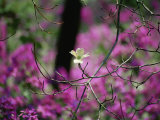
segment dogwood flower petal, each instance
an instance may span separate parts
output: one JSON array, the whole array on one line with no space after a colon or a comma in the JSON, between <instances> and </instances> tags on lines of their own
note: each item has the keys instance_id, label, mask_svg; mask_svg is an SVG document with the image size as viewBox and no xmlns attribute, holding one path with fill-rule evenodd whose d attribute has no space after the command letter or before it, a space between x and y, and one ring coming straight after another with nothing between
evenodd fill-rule
<instances>
[{"instance_id":1,"label":"dogwood flower petal","mask_svg":"<svg viewBox=\"0 0 160 120\"><path fill-rule=\"evenodd\" d=\"M85 54L84 53L83 58L90 56L89 55L89 53Z\"/></svg>"},{"instance_id":2,"label":"dogwood flower petal","mask_svg":"<svg viewBox=\"0 0 160 120\"><path fill-rule=\"evenodd\" d=\"M79 56L83 56L84 54L84 49L82 48L78 48L76 51L77 55Z\"/></svg>"},{"instance_id":3,"label":"dogwood flower petal","mask_svg":"<svg viewBox=\"0 0 160 120\"><path fill-rule=\"evenodd\" d=\"M74 59L74 63L78 63L82 64L84 62L80 59Z\"/></svg>"},{"instance_id":4,"label":"dogwood flower petal","mask_svg":"<svg viewBox=\"0 0 160 120\"><path fill-rule=\"evenodd\" d=\"M74 56L77 57L77 55L75 51L73 49L70 53Z\"/></svg>"}]
</instances>

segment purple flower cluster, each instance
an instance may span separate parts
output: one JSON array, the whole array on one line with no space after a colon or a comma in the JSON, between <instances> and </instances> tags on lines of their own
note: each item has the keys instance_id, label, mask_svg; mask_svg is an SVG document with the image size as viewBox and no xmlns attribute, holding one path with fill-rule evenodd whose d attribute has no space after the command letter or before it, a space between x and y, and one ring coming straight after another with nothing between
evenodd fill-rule
<instances>
[{"instance_id":1,"label":"purple flower cluster","mask_svg":"<svg viewBox=\"0 0 160 120\"><path fill-rule=\"evenodd\" d=\"M26 108L25 110L22 110L20 116L19 114L20 119L22 116L23 120L38 120L37 113L35 109L31 107L28 107L30 108Z\"/></svg>"},{"instance_id":2,"label":"purple flower cluster","mask_svg":"<svg viewBox=\"0 0 160 120\"><path fill-rule=\"evenodd\" d=\"M14 99L7 97L1 97L0 100L0 115L1 113L0 118L3 118L3 120L17 120L17 118L16 105Z\"/></svg>"}]
</instances>

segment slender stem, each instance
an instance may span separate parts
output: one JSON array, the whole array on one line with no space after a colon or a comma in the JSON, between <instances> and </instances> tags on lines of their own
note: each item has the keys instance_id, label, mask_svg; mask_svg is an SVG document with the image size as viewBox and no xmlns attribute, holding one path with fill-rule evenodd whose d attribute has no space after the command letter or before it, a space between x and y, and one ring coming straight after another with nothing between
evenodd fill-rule
<instances>
[{"instance_id":1,"label":"slender stem","mask_svg":"<svg viewBox=\"0 0 160 120\"><path fill-rule=\"evenodd\" d=\"M116 25L117 28L116 39L112 47L109 52L104 59L99 67L93 75L92 77L95 77L96 75L105 63L106 63L114 49L118 41L119 36L119 32L120 18L120 12L121 6L120 4L118 10L117 23L117 27ZM87 88L87 87L90 83L93 78L90 78L87 83L85 87L81 96L81 98L73 115L71 120L74 120L76 114L79 108L83 98L85 92ZM121 5L123 0L120 0L120 3Z\"/></svg>"},{"instance_id":2,"label":"slender stem","mask_svg":"<svg viewBox=\"0 0 160 120\"><path fill-rule=\"evenodd\" d=\"M74 120L76 114L79 108L83 98L85 92L87 88L87 87L86 85L81 96L80 100L74 113L73 114L72 119L70 120Z\"/></svg>"},{"instance_id":3,"label":"slender stem","mask_svg":"<svg viewBox=\"0 0 160 120\"><path fill-rule=\"evenodd\" d=\"M109 52L106 56L102 62L100 66L97 70L93 76L94 76L98 73L102 66L106 63L114 49L118 41L119 35L119 33L120 29L119 31L120 25L120 15L121 5L119 5L118 11L117 24L116 28L117 27L116 39L112 47ZM120 4L122 4L122 1L124 0L120 0ZM89 78L89 82L93 79L92 77L90 80Z\"/></svg>"}]
</instances>

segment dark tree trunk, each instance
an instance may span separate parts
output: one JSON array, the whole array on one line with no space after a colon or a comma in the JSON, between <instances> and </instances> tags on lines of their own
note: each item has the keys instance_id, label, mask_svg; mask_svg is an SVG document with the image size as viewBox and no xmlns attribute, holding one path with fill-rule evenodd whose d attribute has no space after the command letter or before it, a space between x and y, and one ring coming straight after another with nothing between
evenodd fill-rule
<instances>
[{"instance_id":1,"label":"dark tree trunk","mask_svg":"<svg viewBox=\"0 0 160 120\"><path fill-rule=\"evenodd\" d=\"M57 46L58 52L57 57L56 55L55 67L56 71L59 67L64 67L69 73L71 61L71 54L69 54L70 51L74 49L75 41L76 41L76 37L78 33L80 25L80 13L82 5L80 0L66 0L65 3L64 7L64 11L62 15L62 21L65 22L61 25L60 32L58 38Z\"/></svg>"},{"instance_id":2,"label":"dark tree trunk","mask_svg":"<svg viewBox=\"0 0 160 120\"><path fill-rule=\"evenodd\" d=\"M58 37L57 46L57 54L55 62L55 70L58 70L58 68L63 67L67 70L68 74L70 70L71 60L72 56L71 55L69 52L74 49L74 46L76 41L76 37L78 33L80 25L80 13L82 5L80 0L65 0L64 9L62 16L62 21L63 23L60 28L60 32ZM53 83L53 86L58 89L58 85L57 83ZM57 75L55 74L54 78L57 78Z\"/></svg>"}]
</instances>

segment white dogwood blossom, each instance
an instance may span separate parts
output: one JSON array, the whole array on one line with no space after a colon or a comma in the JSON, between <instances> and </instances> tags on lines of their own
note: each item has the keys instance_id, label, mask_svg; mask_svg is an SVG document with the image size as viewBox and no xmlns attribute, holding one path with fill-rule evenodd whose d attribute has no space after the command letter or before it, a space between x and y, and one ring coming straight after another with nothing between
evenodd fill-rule
<instances>
[{"instance_id":1,"label":"white dogwood blossom","mask_svg":"<svg viewBox=\"0 0 160 120\"><path fill-rule=\"evenodd\" d=\"M77 48L77 50L76 51L72 50L70 53L75 57L74 62L74 63L78 63L82 64L83 62L83 58L85 58L89 56L89 53L84 54L84 49L82 48Z\"/></svg>"}]
</instances>

